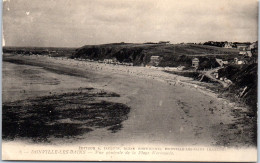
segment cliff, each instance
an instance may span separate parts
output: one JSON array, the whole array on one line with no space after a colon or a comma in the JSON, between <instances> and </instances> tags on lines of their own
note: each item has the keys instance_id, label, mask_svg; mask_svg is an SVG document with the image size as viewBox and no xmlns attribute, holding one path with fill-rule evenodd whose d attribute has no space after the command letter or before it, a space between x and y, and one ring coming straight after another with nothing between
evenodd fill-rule
<instances>
[{"instance_id":1,"label":"cliff","mask_svg":"<svg viewBox=\"0 0 260 163\"><path fill-rule=\"evenodd\" d=\"M220 58L224 57L225 58L227 57L227 53L229 58L232 58L239 53L236 49L229 49L207 46L203 45L187 44L157 44L153 43L149 44L143 44L121 43L113 43L115 44L91 45L87 45L77 49L71 58L81 58L86 59L101 60L111 58L116 58L120 62L130 62L136 65L145 65L150 62L150 57L154 55L157 56L161 56L161 61L159 65L164 67L167 66L175 67L178 66L183 66L190 67L192 58L196 55L203 60L209 60L216 57L216 55L220 55Z\"/></svg>"}]
</instances>

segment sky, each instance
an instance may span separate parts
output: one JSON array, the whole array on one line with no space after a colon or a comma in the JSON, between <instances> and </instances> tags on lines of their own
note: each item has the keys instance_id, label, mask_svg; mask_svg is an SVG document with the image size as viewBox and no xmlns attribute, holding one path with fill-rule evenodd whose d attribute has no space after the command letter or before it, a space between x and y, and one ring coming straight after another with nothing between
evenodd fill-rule
<instances>
[{"instance_id":1,"label":"sky","mask_svg":"<svg viewBox=\"0 0 260 163\"><path fill-rule=\"evenodd\" d=\"M43 0L4 0L3 5L3 41L5 46L28 46L51 47L79 47L85 45L89 45L120 42L135 43L166 41L171 41L171 43L192 42L219 41L256 41L258 37L257 27L258 23L258 0L155 0Z\"/></svg>"}]
</instances>

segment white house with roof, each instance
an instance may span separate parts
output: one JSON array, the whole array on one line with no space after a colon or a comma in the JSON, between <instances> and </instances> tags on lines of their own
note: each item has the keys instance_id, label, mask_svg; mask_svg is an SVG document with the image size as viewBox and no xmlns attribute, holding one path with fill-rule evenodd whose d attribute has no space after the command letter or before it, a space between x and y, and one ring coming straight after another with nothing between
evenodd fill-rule
<instances>
[{"instance_id":1,"label":"white house with roof","mask_svg":"<svg viewBox=\"0 0 260 163\"><path fill-rule=\"evenodd\" d=\"M244 44L237 44L237 49L239 50L239 54L242 55L252 57L251 47L255 45L250 46L252 45L248 44L242 43Z\"/></svg>"},{"instance_id":2,"label":"white house with roof","mask_svg":"<svg viewBox=\"0 0 260 163\"><path fill-rule=\"evenodd\" d=\"M158 66L160 62L161 59L160 56L151 56L150 59L150 61L148 65L151 66Z\"/></svg>"},{"instance_id":3,"label":"white house with roof","mask_svg":"<svg viewBox=\"0 0 260 163\"><path fill-rule=\"evenodd\" d=\"M193 58L192 61L192 67L196 68L196 70L199 66L199 59L197 58Z\"/></svg>"},{"instance_id":4,"label":"white house with roof","mask_svg":"<svg viewBox=\"0 0 260 163\"><path fill-rule=\"evenodd\" d=\"M225 61L221 59L216 58L216 61L222 68L223 66L228 64L228 61Z\"/></svg>"},{"instance_id":5,"label":"white house with roof","mask_svg":"<svg viewBox=\"0 0 260 163\"><path fill-rule=\"evenodd\" d=\"M233 47L233 43L231 42L225 42L224 44L224 48L232 48Z\"/></svg>"}]
</instances>

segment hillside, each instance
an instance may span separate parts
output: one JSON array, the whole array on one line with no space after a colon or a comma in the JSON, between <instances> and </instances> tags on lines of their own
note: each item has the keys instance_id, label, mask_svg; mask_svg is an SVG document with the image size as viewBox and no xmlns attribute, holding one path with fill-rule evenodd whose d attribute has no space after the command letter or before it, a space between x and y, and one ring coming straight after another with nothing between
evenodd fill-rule
<instances>
[{"instance_id":1,"label":"hillside","mask_svg":"<svg viewBox=\"0 0 260 163\"><path fill-rule=\"evenodd\" d=\"M162 58L159 66L172 66L172 67L176 66L183 65L188 67L191 63L191 59L194 57L203 58L215 58L216 56L220 57L218 58L233 59L238 53L237 49L228 49L204 45L186 44L136 44L116 43L114 44L92 45L87 45L77 49L75 53L70 57L75 58L83 58L88 59L101 60L109 58L115 58L121 62L131 62L135 65L141 65L141 64L145 65L150 62L150 58L152 55L161 56Z\"/></svg>"},{"instance_id":2,"label":"hillside","mask_svg":"<svg viewBox=\"0 0 260 163\"><path fill-rule=\"evenodd\" d=\"M219 76L222 77L226 77L232 81L234 83L230 86L229 91L233 94L235 94L240 98L248 105L252 108L254 112L256 111L257 107L257 63L252 64L239 66L231 65L223 69L219 69Z\"/></svg>"},{"instance_id":3,"label":"hillside","mask_svg":"<svg viewBox=\"0 0 260 163\"><path fill-rule=\"evenodd\" d=\"M209 68L213 68L219 65L215 61L216 57L231 61L235 56L239 58L237 49L228 49L224 48L205 45L189 44L167 44L147 43L143 44L125 43L111 43L113 44L93 45L87 45L80 48L64 48L42 47L4 47L3 50L4 53L8 53L28 55L48 55L54 57L62 57L77 58L99 60L116 58L120 62L125 62L132 63L138 66L143 65L147 65L150 61L150 56L161 56L160 62L158 66L165 67L169 66L170 67L184 66L188 69L191 65L192 59L195 57L199 58L200 62L200 69Z\"/></svg>"}]
</instances>

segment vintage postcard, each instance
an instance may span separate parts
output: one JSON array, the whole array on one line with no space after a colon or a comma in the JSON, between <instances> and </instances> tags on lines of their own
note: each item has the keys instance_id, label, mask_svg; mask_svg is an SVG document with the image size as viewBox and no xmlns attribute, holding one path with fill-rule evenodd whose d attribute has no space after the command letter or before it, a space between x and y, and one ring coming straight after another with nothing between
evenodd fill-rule
<instances>
[{"instance_id":1,"label":"vintage postcard","mask_svg":"<svg viewBox=\"0 0 260 163\"><path fill-rule=\"evenodd\" d=\"M258 41L258 0L252 0L140 0L3 0L2 54L2 160L108 161L198 161L253 162L257 160L257 95Z\"/></svg>"}]
</instances>

